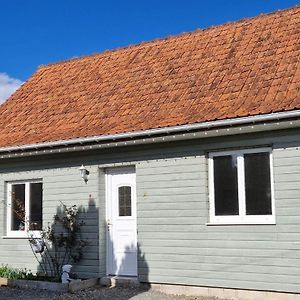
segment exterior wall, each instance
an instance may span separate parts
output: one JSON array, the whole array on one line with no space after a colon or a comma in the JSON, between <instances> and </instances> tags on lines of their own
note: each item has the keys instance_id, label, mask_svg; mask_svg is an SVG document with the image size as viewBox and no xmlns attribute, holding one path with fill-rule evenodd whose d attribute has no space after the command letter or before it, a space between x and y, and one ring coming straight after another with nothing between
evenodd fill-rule
<instances>
[{"instance_id":1,"label":"exterior wall","mask_svg":"<svg viewBox=\"0 0 300 300\"><path fill-rule=\"evenodd\" d=\"M297 131L283 132L248 135L242 139L238 136L180 142L175 144L160 144L69 155L52 157L2 162L0 173L0 251L1 263L17 267L26 267L34 270L37 266L26 240L1 238L6 235L6 208L4 203L6 199L6 181L23 179L42 178L44 183L44 205L43 212L45 222L50 221L60 203L81 205L87 212L83 216L87 225L84 234L91 242L83 261L75 270L85 277L104 275L106 271L105 252L105 167L133 164L136 168L139 259L139 280L146 282L151 282L280 291L300 292L299 282L300 278L299 242L300 232L300 136ZM267 145L273 146L276 218L276 225L243 225L211 226L205 225L209 220L207 151ZM89 181L87 185L81 180L78 169L81 164L86 164L91 172Z\"/></svg>"},{"instance_id":2,"label":"exterior wall","mask_svg":"<svg viewBox=\"0 0 300 300\"><path fill-rule=\"evenodd\" d=\"M32 170L6 173L1 175L0 179L1 193L1 216L3 216L0 231L0 250L1 264L7 264L14 267L25 267L24 261L26 261L26 267L32 270L38 269L38 265L30 249L27 239L21 238L10 238L6 237L6 207L5 203L7 198L5 181L23 180L39 178L43 178L43 215L44 227L48 222L52 223L54 215L60 207L60 201L67 205L77 204L79 208L83 210L81 216L85 223L84 230L82 234L83 239L88 239L89 243L88 253L85 255L81 266L74 270L81 273L84 276L98 275L99 270L98 263L98 245L99 241L98 222L98 200L97 167L91 168L91 179L89 185L85 185L78 175L78 167L56 168L43 170L41 165L39 170Z\"/></svg>"},{"instance_id":3,"label":"exterior wall","mask_svg":"<svg viewBox=\"0 0 300 300\"><path fill-rule=\"evenodd\" d=\"M138 240L146 259L140 263L140 280L161 283L170 283L248 289L300 292L299 282L300 278L299 242L300 232L300 143L299 136L290 137L247 140L247 145L258 145L273 144L273 157L275 189L275 203L276 225L223 225L209 226L208 171L206 150L217 148L224 149L228 148L221 143L217 145L213 144L199 145L195 156L145 162L137 167L138 205ZM227 143L229 147L243 146L244 141Z\"/></svg>"}]
</instances>

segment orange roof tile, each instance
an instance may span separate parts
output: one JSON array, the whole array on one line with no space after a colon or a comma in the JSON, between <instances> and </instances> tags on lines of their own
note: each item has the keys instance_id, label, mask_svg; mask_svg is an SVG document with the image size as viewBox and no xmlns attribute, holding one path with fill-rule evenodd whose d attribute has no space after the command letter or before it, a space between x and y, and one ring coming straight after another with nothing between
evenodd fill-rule
<instances>
[{"instance_id":1,"label":"orange roof tile","mask_svg":"<svg viewBox=\"0 0 300 300\"><path fill-rule=\"evenodd\" d=\"M33 76L16 91L0 108L0 147L46 142L98 135L128 132L184 124L300 109L300 6L291 9L223 25L137 45L40 67Z\"/></svg>"}]
</instances>

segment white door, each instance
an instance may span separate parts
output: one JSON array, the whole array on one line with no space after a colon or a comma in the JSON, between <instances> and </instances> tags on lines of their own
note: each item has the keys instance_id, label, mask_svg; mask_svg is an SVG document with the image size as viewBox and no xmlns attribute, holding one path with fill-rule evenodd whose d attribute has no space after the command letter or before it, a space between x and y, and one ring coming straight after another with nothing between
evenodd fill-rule
<instances>
[{"instance_id":1,"label":"white door","mask_svg":"<svg viewBox=\"0 0 300 300\"><path fill-rule=\"evenodd\" d=\"M112 169L107 172L107 265L108 275L137 276L137 235L136 212L136 179L135 170L132 168L119 168L117 169Z\"/></svg>"}]
</instances>

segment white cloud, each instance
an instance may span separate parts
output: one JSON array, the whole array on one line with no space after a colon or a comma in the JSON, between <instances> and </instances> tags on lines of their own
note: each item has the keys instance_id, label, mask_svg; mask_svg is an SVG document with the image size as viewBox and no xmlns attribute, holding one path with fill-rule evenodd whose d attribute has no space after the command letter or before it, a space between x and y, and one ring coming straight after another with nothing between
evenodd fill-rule
<instances>
[{"instance_id":1,"label":"white cloud","mask_svg":"<svg viewBox=\"0 0 300 300\"><path fill-rule=\"evenodd\" d=\"M2 103L16 90L23 82L18 79L13 78L9 76L5 73L1 73L0 71L0 104Z\"/></svg>"}]
</instances>

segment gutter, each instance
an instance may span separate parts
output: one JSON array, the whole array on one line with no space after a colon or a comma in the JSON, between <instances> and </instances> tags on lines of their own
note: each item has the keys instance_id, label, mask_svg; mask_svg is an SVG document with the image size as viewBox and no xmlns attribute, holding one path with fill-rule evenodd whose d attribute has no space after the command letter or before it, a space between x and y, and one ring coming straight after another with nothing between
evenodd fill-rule
<instances>
[{"instance_id":1,"label":"gutter","mask_svg":"<svg viewBox=\"0 0 300 300\"><path fill-rule=\"evenodd\" d=\"M0 147L0 153L15 152L35 150L34 152L40 151L47 148L60 148L60 152L64 152L62 148L79 146L79 147L88 149L92 146L83 146L94 143L106 143L110 142L112 146L116 142L122 141L126 146L127 143L123 140L136 141L134 144L138 144L138 140L153 137L157 137L166 136L192 132L210 130L217 128L228 128L236 126L245 126L251 124L260 124L270 122L274 122L290 120L300 118L300 110L293 110L295 111L281 112L261 115L228 119L224 120L211 121L191 124L166 127L125 133L106 135L95 136L83 138L78 138L51 142L39 143L8 147ZM53 153L57 151L49 151Z\"/></svg>"}]
</instances>

